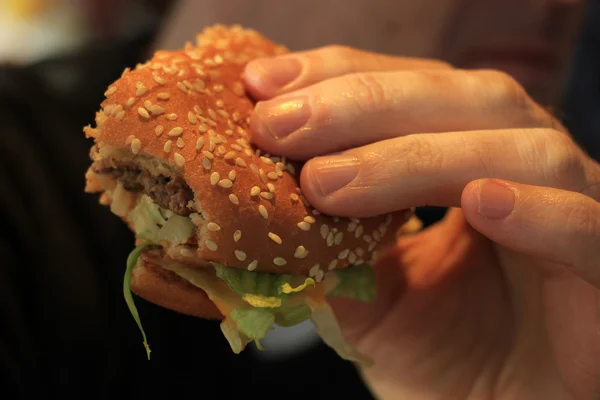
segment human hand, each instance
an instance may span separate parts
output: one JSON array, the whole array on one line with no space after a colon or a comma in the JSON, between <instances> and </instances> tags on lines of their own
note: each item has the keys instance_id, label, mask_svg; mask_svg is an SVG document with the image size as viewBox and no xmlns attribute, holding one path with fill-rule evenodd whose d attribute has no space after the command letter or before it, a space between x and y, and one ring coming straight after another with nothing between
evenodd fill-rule
<instances>
[{"instance_id":1,"label":"human hand","mask_svg":"<svg viewBox=\"0 0 600 400\"><path fill-rule=\"evenodd\" d=\"M464 71L436 61L381 56L342 47L328 47L250 63L244 73L248 90L259 100L252 121L254 142L267 151L306 161L301 176L302 193L319 210L338 216L363 217L425 205L452 207L446 217L439 223L419 233L401 237L396 246L380 256L375 265L379 298L371 305L336 299L333 306L348 338L376 363L361 372L374 394L381 399L593 399L600 397L600 166L575 144L564 128L507 75L494 71Z\"/></svg>"}]
</instances>

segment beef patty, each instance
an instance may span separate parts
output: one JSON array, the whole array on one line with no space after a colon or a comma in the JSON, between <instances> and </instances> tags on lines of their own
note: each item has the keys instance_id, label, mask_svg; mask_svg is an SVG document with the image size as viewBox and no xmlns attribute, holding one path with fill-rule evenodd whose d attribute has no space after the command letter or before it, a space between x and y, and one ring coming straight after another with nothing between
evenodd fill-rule
<instances>
[{"instance_id":1,"label":"beef patty","mask_svg":"<svg viewBox=\"0 0 600 400\"><path fill-rule=\"evenodd\" d=\"M187 216L194 211L188 207L188 203L193 199L193 192L181 177L171 177L162 175L154 176L132 163L122 164L112 161L113 162L100 163L95 167L95 172L99 174L109 174L114 179L122 183L124 189L133 192L142 192L150 197L157 204L164 209L168 209L179 215Z\"/></svg>"}]
</instances>

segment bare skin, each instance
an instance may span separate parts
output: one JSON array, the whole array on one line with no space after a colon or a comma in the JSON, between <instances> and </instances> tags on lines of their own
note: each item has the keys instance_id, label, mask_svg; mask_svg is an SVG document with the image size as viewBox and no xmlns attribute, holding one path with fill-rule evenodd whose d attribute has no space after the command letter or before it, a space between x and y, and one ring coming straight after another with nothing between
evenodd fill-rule
<instances>
[{"instance_id":1,"label":"bare skin","mask_svg":"<svg viewBox=\"0 0 600 400\"><path fill-rule=\"evenodd\" d=\"M262 101L258 103L252 121L255 143L269 152L307 161L301 176L302 189L308 200L323 212L352 217L362 217L424 205L452 207L445 219L429 229L404 237L374 264L378 279L378 301L371 305L339 300L333 305L348 338L375 361L375 366L361 372L374 394L382 399L596 399L600 391L600 166L573 143L565 129L529 96L510 76L496 71L458 70L434 60L393 58L335 46L283 56L283 63L275 59L257 61L248 65L245 76L249 91ZM294 75L284 86L278 85L285 70Z\"/></svg>"}]
</instances>

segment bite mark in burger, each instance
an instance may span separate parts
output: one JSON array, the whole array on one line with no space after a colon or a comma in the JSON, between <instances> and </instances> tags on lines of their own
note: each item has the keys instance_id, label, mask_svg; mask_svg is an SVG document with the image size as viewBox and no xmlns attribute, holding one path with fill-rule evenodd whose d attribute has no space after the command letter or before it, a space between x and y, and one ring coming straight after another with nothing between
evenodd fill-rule
<instances>
[{"instance_id":1,"label":"bite mark in burger","mask_svg":"<svg viewBox=\"0 0 600 400\"><path fill-rule=\"evenodd\" d=\"M288 51L252 30L218 25L206 29L197 36L195 45L188 43L179 51L158 51L148 62L126 70L107 90L93 126L86 126L85 134L94 140L90 155L93 162L87 173L86 192L101 193L100 201L126 222L136 236L138 246L128 258L124 282L124 295L132 313L142 332L149 357L151 353L130 291L151 302L178 312L203 318L222 320L221 328L233 351L238 354L253 340L260 349L260 341L275 324L286 327L311 319L324 341L345 359L368 364L368 360L344 340L334 315L326 300L327 296L341 296L363 301L374 301L375 285L369 262L379 247L393 240L398 229L406 220L407 213L360 219L337 218L321 214L307 202L299 188L298 176L301 166L282 157L266 154L252 144L248 130L253 101L245 93L241 78L244 65L252 59L282 54Z\"/></svg>"}]
</instances>

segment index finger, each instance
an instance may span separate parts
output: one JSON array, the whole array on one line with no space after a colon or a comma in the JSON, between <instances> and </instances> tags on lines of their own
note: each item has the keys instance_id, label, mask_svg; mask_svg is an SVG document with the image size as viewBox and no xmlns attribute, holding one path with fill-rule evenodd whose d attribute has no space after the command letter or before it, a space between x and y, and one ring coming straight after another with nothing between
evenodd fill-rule
<instances>
[{"instance_id":1,"label":"index finger","mask_svg":"<svg viewBox=\"0 0 600 400\"><path fill-rule=\"evenodd\" d=\"M363 51L344 46L326 46L319 49L289 54L272 58L265 58L252 61L246 66L243 77L249 93L257 100L263 100L271 98L300 89L321 81L351 73L362 72L378 72L400 70L414 70L451 69L450 65L442 61L434 60L391 56Z\"/></svg>"}]
</instances>

